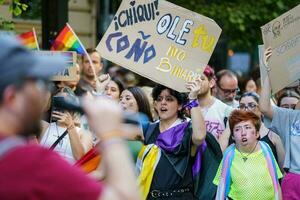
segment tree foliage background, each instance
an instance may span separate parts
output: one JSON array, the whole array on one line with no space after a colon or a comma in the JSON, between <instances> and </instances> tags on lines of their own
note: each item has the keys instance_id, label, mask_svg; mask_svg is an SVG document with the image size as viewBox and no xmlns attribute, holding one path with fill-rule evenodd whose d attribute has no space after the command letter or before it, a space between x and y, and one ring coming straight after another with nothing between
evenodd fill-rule
<instances>
[{"instance_id":1,"label":"tree foliage background","mask_svg":"<svg viewBox=\"0 0 300 200\"><path fill-rule=\"evenodd\" d=\"M169 1L193 11L209 17L216 21L222 29L222 33L221 37L227 41L228 48L241 51L252 51L256 49L258 44L262 44L262 40L260 27L275 18L299 4L300 0L171 0Z\"/></svg>"}]
</instances>

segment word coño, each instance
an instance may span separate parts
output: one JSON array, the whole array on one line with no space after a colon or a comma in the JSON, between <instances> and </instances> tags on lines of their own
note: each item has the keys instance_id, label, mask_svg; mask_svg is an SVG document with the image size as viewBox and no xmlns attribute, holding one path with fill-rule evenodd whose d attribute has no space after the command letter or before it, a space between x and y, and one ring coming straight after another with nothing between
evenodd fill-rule
<instances>
[{"instance_id":1,"label":"word co\u00f1o","mask_svg":"<svg viewBox=\"0 0 300 200\"><path fill-rule=\"evenodd\" d=\"M106 46L107 48L110 52L115 51L117 54L126 50L128 50L127 54L125 56L126 59L131 59L132 55L133 56L134 62L138 62L142 56L143 55L144 55L143 60L143 64L147 63L148 62L156 56L156 52L155 48L153 44L149 46L148 42L146 40L150 37L152 36L148 35L145 35L143 31L139 31L142 37L142 39L138 38L132 43L128 40L128 35L123 35L123 33L121 32L116 32L109 34L106 40ZM111 44L113 40L116 40L116 45L114 50Z\"/></svg>"},{"instance_id":2,"label":"word co\u00f1o","mask_svg":"<svg viewBox=\"0 0 300 200\"><path fill-rule=\"evenodd\" d=\"M158 7L158 0L154 0L153 2L145 4L135 5L136 1L132 1L129 3L131 6L130 8L123 10L120 11L114 18L115 31L119 30L120 27L123 27L130 26L137 23L147 21L155 20L155 16L159 16Z\"/></svg>"}]
</instances>

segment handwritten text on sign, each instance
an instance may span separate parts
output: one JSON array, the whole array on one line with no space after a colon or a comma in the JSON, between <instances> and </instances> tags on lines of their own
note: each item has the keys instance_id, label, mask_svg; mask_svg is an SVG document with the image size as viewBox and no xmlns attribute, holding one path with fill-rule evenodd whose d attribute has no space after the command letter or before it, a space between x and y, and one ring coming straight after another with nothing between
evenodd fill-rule
<instances>
[{"instance_id":1,"label":"handwritten text on sign","mask_svg":"<svg viewBox=\"0 0 300 200\"><path fill-rule=\"evenodd\" d=\"M212 20L206 17L177 6L166 1L151 0L145 0L133 1L123 0L111 24L96 49L101 53L101 56L126 68L133 71L154 81L172 88L181 92L186 91L184 85L186 81L193 80L202 73L203 69L207 64L219 38L221 30L217 24Z\"/></svg>"}]
</instances>

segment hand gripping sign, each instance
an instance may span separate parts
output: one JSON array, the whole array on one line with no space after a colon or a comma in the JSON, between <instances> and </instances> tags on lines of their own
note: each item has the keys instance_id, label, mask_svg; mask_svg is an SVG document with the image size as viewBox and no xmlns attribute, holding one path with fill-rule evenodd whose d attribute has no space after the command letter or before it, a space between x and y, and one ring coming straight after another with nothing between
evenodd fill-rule
<instances>
[{"instance_id":1,"label":"hand gripping sign","mask_svg":"<svg viewBox=\"0 0 300 200\"><path fill-rule=\"evenodd\" d=\"M97 49L104 58L120 65L130 70L154 81L181 92L187 91L184 86L185 82L190 81L202 74L204 68L207 64L212 54L221 33L221 28L211 19L202 15L193 12L163 0L137 0L135 1L123 0L108 29L97 47Z\"/></svg>"}]
</instances>

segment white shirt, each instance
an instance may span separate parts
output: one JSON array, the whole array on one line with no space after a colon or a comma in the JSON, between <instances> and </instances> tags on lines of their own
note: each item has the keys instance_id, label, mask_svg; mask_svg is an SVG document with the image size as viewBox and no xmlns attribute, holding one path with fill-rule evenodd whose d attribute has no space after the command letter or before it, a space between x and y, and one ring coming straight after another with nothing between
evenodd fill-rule
<instances>
[{"instance_id":1,"label":"white shirt","mask_svg":"<svg viewBox=\"0 0 300 200\"><path fill-rule=\"evenodd\" d=\"M226 127L225 121L224 120L226 116L228 121L229 114L235 109L230 106L227 105L218 99L216 98L214 98L214 103L211 105L207 107L201 108L202 112L205 122L206 127L206 131L209 132L214 135L217 140L221 134L222 134Z\"/></svg>"},{"instance_id":2,"label":"white shirt","mask_svg":"<svg viewBox=\"0 0 300 200\"><path fill-rule=\"evenodd\" d=\"M59 126L55 123L50 123L48 127L44 133L40 143L43 146L50 148L54 143L66 130L65 126L64 128ZM69 136L67 133L64 138L60 141L54 149L54 151L55 151L59 154L65 159L72 164L76 163L75 162L75 159L72 152Z\"/></svg>"}]
</instances>

